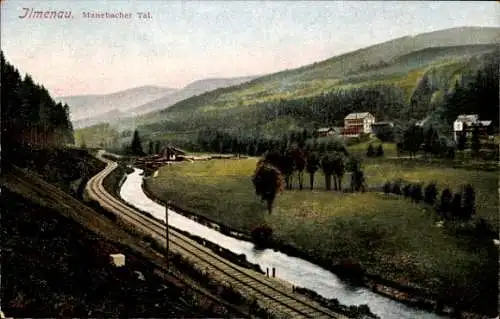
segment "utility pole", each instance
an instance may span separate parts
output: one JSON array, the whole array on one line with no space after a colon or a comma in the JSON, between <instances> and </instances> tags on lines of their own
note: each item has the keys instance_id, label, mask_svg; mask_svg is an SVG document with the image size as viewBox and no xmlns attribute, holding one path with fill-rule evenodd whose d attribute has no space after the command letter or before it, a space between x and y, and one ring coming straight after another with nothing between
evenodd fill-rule
<instances>
[{"instance_id":1,"label":"utility pole","mask_svg":"<svg viewBox=\"0 0 500 319\"><path fill-rule=\"evenodd\" d=\"M169 229L168 214L168 210L170 206L170 199L167 203L165 211L165 220L166 226L165 230L166 246L166 252L167 264L167 268L169 268Z\"/></svg>"}]
</instances>

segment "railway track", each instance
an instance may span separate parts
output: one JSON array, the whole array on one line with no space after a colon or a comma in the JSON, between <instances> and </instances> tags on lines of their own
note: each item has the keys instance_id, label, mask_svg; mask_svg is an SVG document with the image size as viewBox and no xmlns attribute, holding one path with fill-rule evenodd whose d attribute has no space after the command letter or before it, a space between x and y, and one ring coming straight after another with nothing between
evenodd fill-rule
<instances>
[{"instance_id":1,"label":"railway track","mask_svg":"<svg viewBox=\"0 0 500 319\"><path fill-rule=\"evenodd\" d=\"M276 311L288 318L348 318L343 315L335 313L325 308L301 295L295 294L287 287L278 282L259 273L236 265L224 259L206 247L185 236L174 229L169 228L169 246L171 250L179 253L215 275L217 279L227 282L236 288L245 291L266 303L267 307ZM88 196L99 203L102 207L114 213L119 217L132 224L143 232L149 234L161 244L165 244L165 224L159 220L146 216L113 196L104 189L103 182L106 176L118 167L117 163L103 158L101 151L97 157L107 164L106 168L89 180L86 189Z\"/></svg>"}]
</instances>

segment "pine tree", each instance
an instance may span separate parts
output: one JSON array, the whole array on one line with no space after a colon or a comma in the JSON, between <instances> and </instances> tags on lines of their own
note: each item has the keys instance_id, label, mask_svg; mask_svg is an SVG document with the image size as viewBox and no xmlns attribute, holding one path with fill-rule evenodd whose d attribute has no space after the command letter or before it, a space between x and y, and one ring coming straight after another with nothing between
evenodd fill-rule
<instances>
[{"instance_id":1,"label":"pine tree","mask_svg":"<svg viewBox=\"0 0 500 319\"><path fill-rule=\"evenodd\" d=\"M474 189L471 184L468 184L463 187L462 197L463 199L463 216L465 220L469 220L475 213L475 193Z\"/></svg>"},{"instance_id":2,"label":"pine tree","mask_svg":"<svg viewBox=\"0 0 500 319\"><path fill-rule=\"evenodd\" d=\"M160 154L161 150L161 143L160 141L156 141L155 146L155 152L156 154Z\"/></svg>"},{"instance_id":3,"label":"pine tree","mask_svg":"<svg viewBox=\"0 0 500 319\"><path fill-rule=\"evenodd\" d=\"M475 125L472 131L471 144L471 148L476 155L479 153L481 146L480 137L479 126L477 125Z\"/></svg>"},{"instance_id":4,"label":"pine tree","mask_svg":"<svg viewBox=\"0 0 500 319\"><path fill-rule=\"evenodd\" d=\"M131 143L131 147L130 147L132 155L139 156L143 156L144 154L143 147L142 149L142 144L140 138L139 133L136 129L134 132L133 138Z\"/></svg>"},{"instance_id":5,"label":"pine tree","mask_svg":"<svg viewBox=\"0 0 500 319\"><path fill-rule=\"evenodd\" d=\"M150 155L154 154L154 145L153 141L149 141L148 146L148 154Z\"/></svg>"},{"instance_id":6,"label":"pine tree","mask_svg":"<svg viewBox=\"0 0 500 319\"><path fill-rule=\"evenodd\" d=\"M458 134L457 139L457 149L461 151L464 151L466 147L466 145L467 139L465 130L463 131L456 134Z\"/></svg>"}]
</instances>

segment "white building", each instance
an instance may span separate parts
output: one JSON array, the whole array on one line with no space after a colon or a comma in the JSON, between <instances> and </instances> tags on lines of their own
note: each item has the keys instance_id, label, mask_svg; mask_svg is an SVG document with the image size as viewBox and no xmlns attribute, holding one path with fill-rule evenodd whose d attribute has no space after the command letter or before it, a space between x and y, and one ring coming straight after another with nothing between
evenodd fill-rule
<instances>
[{"instance_id":1,"label":"white building","mask_svg":"<svg viewBox=\"0 0 500 319\"><path fill-rule=\"evenodd\" d=\"M367 112L363 112L361 113L351 113L346 116L344 120L344 128L345 132L349 134L354 133L358 134L363 133L369 134L373 132L371 127L374 122L375 124L375 117L371 113Z\"/></svg>"},{"instance_id":2,"label":"white building","mask_svg":"<svg viewBox=\"0 0 500 319\"><path fill-rule=\"evenodd\" d=\"M476 114L472 114L468 115L459 115L456 120L455 119L453 126L455 142L458 138L458 133L463 131L466 130L467 137L471 135L470 130L471 127L476 125L480 125L484 131L483 132L491 125L492 121L481 121L479 120L479 116Z\"/></svg>"}]
</instances>

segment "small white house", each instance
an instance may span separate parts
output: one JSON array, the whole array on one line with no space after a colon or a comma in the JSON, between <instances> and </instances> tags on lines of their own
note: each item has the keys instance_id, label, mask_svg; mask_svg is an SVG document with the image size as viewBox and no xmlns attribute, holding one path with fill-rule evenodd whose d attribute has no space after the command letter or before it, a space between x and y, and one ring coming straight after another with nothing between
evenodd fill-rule
<instances>
[{"instance_id":1,"label":"small white house","mask_svg":"<svg viewBox=\"0 0 500 319\"><path fill-rule=\"evenodd\" d=\"M122 254L110 254L110 260L111 264L115 266L116 267L121 267L125 265L125 256Z\"/></svg>"},{"instance_id":2,"label":"small white house","mask_svg":"<svg viewBox=\"0 0 500 319\"><path fill-rule=\"evenodd\" d=\"M479 121L479 116L476 114L472 114L468 115L459 115L453 124L454 136L455 141L459 140L458 139L458 133L463 131L466 130L467 132L466 133L468 137L470 134L468 127L469 128L474 125L479 125L486 126L486 127L490 125L492 121Z\"/></svg>"},{"instance_id":3,"label":"small white house","mask_svg":"<svg viewBox=\"0 0 500 319\"><path fill-rule=\"evenodd\" d=\"M371 113L367 112L363 112L361 113L351 113L346 116L344 120L344 128L346 132L353 131L357 131L360 133L364 133L368 134L373 132L371 127L374 122L375 124L375 117Z\"/></svg>"},{"instance_id":4,"label":"small white house","mask_svg":"<svg viewBox=\"0 0 500 319\"><path fill-rule=\"evenodd\" d=\"M326 127L324 128L320 128L317 130L318 136L322 137L326 136L330 136L337 135L341 133L337 128L333 127Z\"/></svg>"}]
</instances>

